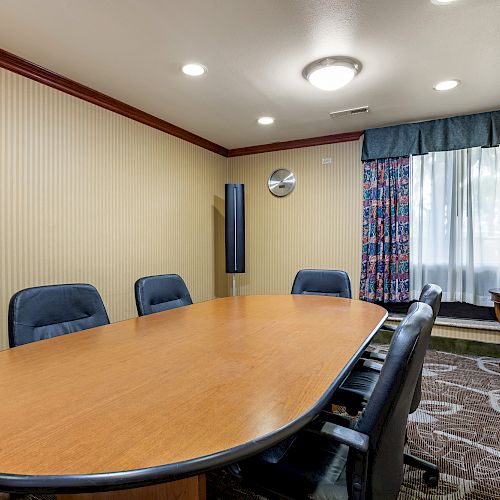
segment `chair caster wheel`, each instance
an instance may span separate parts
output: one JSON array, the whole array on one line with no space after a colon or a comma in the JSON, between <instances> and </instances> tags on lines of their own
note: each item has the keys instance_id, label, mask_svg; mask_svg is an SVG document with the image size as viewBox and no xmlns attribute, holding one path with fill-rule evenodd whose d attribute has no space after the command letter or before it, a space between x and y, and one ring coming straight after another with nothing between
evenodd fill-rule
<instances>
[{"instance_id":1,"label":"chair caster wheel","mask_svg":"<svg viewBox=\"0 0 500 500\"><path fill-rule=\"evenodd\" d=\"M426 471L423 475L424 482L425 482L428 487L434 488L438 486L439 478L439 476L435 474Z\"/></svg>"}]
</instances>

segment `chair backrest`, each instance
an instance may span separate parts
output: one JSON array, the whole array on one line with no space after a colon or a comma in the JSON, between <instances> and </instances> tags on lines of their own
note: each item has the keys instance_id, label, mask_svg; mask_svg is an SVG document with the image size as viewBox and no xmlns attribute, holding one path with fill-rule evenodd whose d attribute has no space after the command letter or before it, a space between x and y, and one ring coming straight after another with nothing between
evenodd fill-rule
<instances>
[{"instance_id":1,"label":"chair backrest","mask_svg":"<svg viewBox=\"0 0 500 500\"><path fill-rule=\"evenodd\" d=\"M431 307L426 304L419 302L412 304L406 317L400 324L394 335L378 381L364 411L355 425L355 429L369 436L368 466L365 498L377 498L392 499L397 497L403 477L403 458L407 420L413 393L422 368L433 321L433 313ZM347 466L352 470L357 456L352 450Z\"/></svg>"},{"instance_id":2,"label":"chair backrest","mask_svg":"<svg viewBox=\"0 0 500 500\"><path fill-rule=\"evenodd\" d=\"M442 294L442 289L438 285L432 284L426 284L423 288L420 295L419 302L423 302L431 307L433 311L433 324L437 316L440 308ZM422 374L420 373L415 389L410 408L410 413L414 413L420 404L421 396L421 390Z\"/></svg>"},{"instance_id":3,"label":"chair backrest","mask_svg":"<svg viewBox=\"0 0 500 500\"><path fill-rule=\"evenodd\" d=\"M29 288L19 291L12 297L9 305L8 326L10 347L15 347L28 343L109 324L109 319L102 300L96 288L88 284L61 284Z\"/></svg>"},{"instance_id":4,"label":"chair backrest","mask_svg":"<svg viewBox=\"0 0 500 500\"><path fill-rule=\"evenodd\" d=\"M322 270L307 269L298 271L292 287L291 294L323 295L347 298L352 298L351 287L349 276L345 271L337 270Z\"/></svg>"},{"instance_id":5,"label":"chair backrest","mask_svg":"<svg viewBox=\"0 0 500 500\"><path fill-rule=\"evenodd\" d=\"M175 274L163 275L144 277L136 281L135 286L135 296L138 314L142 316L193 304L191 297L184 281L179 275Z\"/></svg>"},{"instance_id":6,"label":"chair backrest","mask_svg":"<svg viewBox=\"0 0 500 500\"><path fill-rule=\"evenodd\" d=\"M419 301L427 304L432 308L433 312L433 318L435 322L435 320L439 312L441 302L442 294L442 289L438 285L432 284L426 284L423 288L419 297Z\"/></svg>"}]
</instances>

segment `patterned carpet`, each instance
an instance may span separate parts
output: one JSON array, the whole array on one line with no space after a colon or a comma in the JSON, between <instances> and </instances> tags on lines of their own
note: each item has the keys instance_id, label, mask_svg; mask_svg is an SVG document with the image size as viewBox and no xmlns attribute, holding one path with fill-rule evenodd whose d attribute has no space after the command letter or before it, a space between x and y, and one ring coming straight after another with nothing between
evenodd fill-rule
<instances>
[{"instance_id":1,"label":"patterned carpet","mask_svg":"<svg viewBox=\"0 0 500 500\"><path fill-rule=\"evenodd\" d=\"M422 472L406 467L404 483L399 496L399 500L487 500L500 499L500 359L484 356L463 355L431 350L427 354L423 372L422 397L420 407L410 418L408 429L408 449L413 454L437 463L441 471L440 482L438 488L427 488L422 479ZM208 498L224 500L263 499L252 491L244 489L227 474L216 472L208 476ZM380 346L379 351L386 351L386 346Z\"/></svg>"},{"instance_id":2,"label":"patterned carpet","mask_svg":"<svg viewBox=\"0 0 500 500\"><path fill-rule=\"evenodd\" d=\"M407 470L403 487L400 494L400 500L414 499L473 500L500 499L500 359L463 355L429 350L423 372L423 396L418 410L410 416L409 433L409 446L412 454L437 462L441 472L440 486L434 490L424 487L420 473Z\"/></svg>"}]
</instances>

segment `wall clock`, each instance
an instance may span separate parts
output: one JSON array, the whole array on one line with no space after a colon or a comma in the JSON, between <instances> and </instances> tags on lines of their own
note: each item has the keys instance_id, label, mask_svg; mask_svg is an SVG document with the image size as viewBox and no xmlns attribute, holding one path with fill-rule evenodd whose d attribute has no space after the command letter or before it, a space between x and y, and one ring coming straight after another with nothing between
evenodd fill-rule
<instances>
[{"instance_id":1,"label":"wall clock","mask_svg":"<svg viewBox=\"0 0 500 500\"><path fill-rule=\"evenodd\" d=\"M282 197L286 196L292 192L295 187L296 183L296 179L293 173L286 169L278 169L273 172L269 178L268 183L268 188L272 194L278 197Z\"/></svg>"}]
</instances>

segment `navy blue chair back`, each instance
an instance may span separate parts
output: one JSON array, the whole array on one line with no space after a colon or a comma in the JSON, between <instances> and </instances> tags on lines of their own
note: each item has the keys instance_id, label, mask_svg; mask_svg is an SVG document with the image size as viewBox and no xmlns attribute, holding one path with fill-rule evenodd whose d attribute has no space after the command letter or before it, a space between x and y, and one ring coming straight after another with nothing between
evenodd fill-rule
<instances>
[{"instance_id":1,"label":"navy blue chair back","mask_svg":"<svg viewBox=\"0 0 500 500\"><path fill-rule=\"evenodd\" d=\"M345 271L337 270L323 270L305 269L298 272L294 281L291 292L293 294L320 295L348 298L352 298L351 287L349 276Z\"/></svg>"},{"instance_id":2,"label":"navy blue chair back","mask_svg":"<svg viewBox=\"0 0 500 500\"><path fill-rule=\"evenodd\" d=\"M135 296L138 314L142 316L172 309L192 304L192 300L185 283L179 275L175 274L163 275L144 277L136 281L135 286Z\"/></svg>"},{"instance_id":3,"label":"navy blue chair back","mask_svg":"<svg viewBox=\"0 0 500 500\"><path fill-rule=\"evenodd\" d=\"M102 300L97 290L90 284L61 284L35 287L22 290L18 292L12 297L9 305L8 326L10 347L16 347L24 344L109 324L109 319Z\"/></svg>"}]
</instances>

